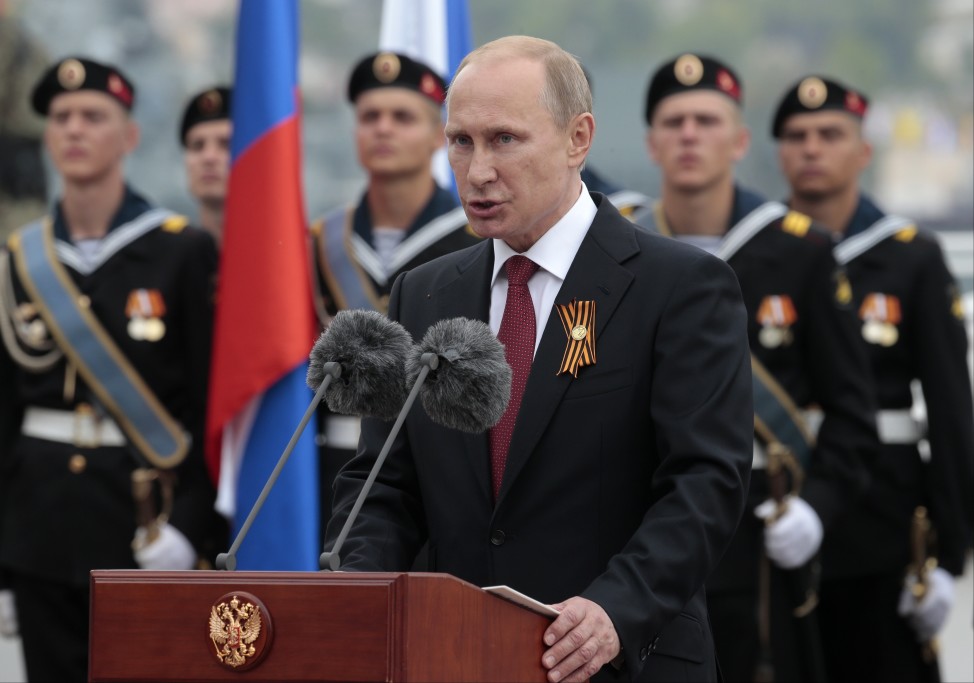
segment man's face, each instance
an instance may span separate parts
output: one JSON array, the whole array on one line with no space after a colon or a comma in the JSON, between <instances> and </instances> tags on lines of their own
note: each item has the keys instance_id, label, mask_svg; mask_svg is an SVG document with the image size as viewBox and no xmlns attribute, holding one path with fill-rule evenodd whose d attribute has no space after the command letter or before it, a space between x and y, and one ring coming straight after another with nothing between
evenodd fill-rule
<instances>
[{"instance_id":1,"label":"man's face","mask_svg":"<svg viewBox=\"0 0 974 683\"><path fill-rule=\"evenodd\" d=\"M50 104L45 131L45 142L53 164L64 180L69 183L84 183L97 182L113 172L120 171L125 156L137 146L139 137L137 127L121 104L109 95L96 91L83 90L57 95Z\"/></svg>"},{"instance_id":2,"label":"man's face","mask_svg":"<svg viewBox=\"0 0 974 683\"><path fill-rule=\"evenodd\" d=\"M356 127L355 132L359 162L371 177L392 179L421 173L428 173L433 153L444 144L441 119L437 107L426 97L406 88L384 87L364 91L357 98L355 104Z\"/></svg>"},{"instance_id":3,"label":"man's face","mask_svg":"<svg viewBox=\"0 0 974 683\"><path fill-rule=\"evenodd\" d=\"M795 196L815 201L829 197L856 184L859 175L867 166L871 157L871 148L861 135L861 124L853 116L840 111L824 111L820 112L796 114L786 119L782 127L778 150L780 166Z\"/></svg>"},{"instance_id":4,"label":"man's face","mask_svg":"<svg viewBox=\"0 0 974 683\"><path fill-rule=\"evenodd\" d=\"M713 91L695 90L667 96L657 105L647 136L647 145L650 156L661 169L665 185L682 192L697 192L706 190L731 177L735 163L746 155L749 144L749 135L740 118L740 111L728 97Z\"/></svg>"},{"instance_id":5,"label":"man's face","mask_svg":"<svg viewBox=\"0 0 974 683\"><path fill-rule=\"evenodd\" d=\"M589 149L594 131L594 119L587 113L576 116L565 129L560 128L541 104L540 95L544 82L543 68L540 63L523 58L474 62L462 69L451 87L446 132L449 160L454 173L462 205L473 230L481 236L501 239L521 253L530 247L573 206L581 190L579 170Z\"/></svg>"},{"instance_id":6,"label":"man's face","mask_svg":"<svg viewBox=\"0 0 974 683\"><path fill-rule=\"evenodd\" d=\"M195 124L187 131L185 143L184 160L190 193L198 201L205 204L222 204L226 197L230 163L230 147L232 124L227 118Z\"/></svg>"}]
</instances>

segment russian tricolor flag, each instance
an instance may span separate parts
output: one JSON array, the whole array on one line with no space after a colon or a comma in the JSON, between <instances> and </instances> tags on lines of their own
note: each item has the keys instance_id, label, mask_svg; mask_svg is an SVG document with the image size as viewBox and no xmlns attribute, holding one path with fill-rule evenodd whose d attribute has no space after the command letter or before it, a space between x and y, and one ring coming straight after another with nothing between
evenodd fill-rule
<instances>
[{"instance_id":1,"label":"russian tricolor flag","mask_svg":"<svg viewBox=\"0 0 974 683\"><path fill-rule=\"evenodd\" d=\"M232 158L219 275L207 428L208 466L218 481L217 509L232 520L236 534L313 397L305 382L308 355L318 333L314 314L302 190L297 65L299 41L298 0L241 0L237 27L233 111ZM318 570L319 524L317 453L312 431L306 429L237 554L238 568L257 570Z\"/></svg>"},{"instance_id":2,"label":"russian tricolor flag","mask_svg":"<svg viewBox=\"0 0 974 683\"><path fill-rule=\"evenodd\" d=\"M423 62L435 70L449 83L463 58L472 49L471 30L467 0L384 0L381 20L379 49L398 52ZM454 181L447 159L445 149L441 149L434 158L434 175L441 186L447 188L454 187Z\"/></svg>"}]
</instances>

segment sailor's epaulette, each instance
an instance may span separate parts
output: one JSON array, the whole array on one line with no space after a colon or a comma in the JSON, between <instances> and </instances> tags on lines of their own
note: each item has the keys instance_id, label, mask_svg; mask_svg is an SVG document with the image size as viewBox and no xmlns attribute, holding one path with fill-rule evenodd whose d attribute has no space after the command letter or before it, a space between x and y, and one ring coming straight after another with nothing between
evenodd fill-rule
<instances>
[{"instance_id":1,"label":"sailor's epaulette","mask_svg":"<svg viewBox=\"0 0 974 683\"><path fill-rule=\"evenodd\" d=\"M894 238L898 241L905 243L912 242L918 233L918 228L913 224L902 229L895 233Z\"/></svg>"},{"instance_id":2,"label":"sailor's epaulette","mask_svg":"<svg viewBox=\"0 0 974 683\"><path fill-rule=\"evenodd\" d=\"M183 231L189 225L189 220L186 216L178 215L173 215L164 220L161 226L162 230L172 233L177 234Z\"/></svg>"},{"instance_id":3,"label":"sailor's epaulette","mask_svg":"<svg viewBox=\"0 0 974 683\"><path fill-rule=\"evenodd\" d=\"M781 219L781 229L785 232L793 235L797 237L805 237L808 233L812 223L812 219L808 216L802 213L791 210Z\"/></svg>"}]
</instances>

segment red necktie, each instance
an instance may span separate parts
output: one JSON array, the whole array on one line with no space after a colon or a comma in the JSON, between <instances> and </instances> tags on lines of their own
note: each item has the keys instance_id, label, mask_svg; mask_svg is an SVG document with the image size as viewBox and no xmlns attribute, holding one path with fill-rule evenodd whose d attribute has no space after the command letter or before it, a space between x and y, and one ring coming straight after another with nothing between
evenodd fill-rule
<instances>
[{"instance_id":1,"label":"red necktie","mask_svg":"<svg viewBox=\"0 0 974 683\"><path fill-rule=\"evenodd\" d=\"M493 494L496 500L502 481L510 442L534 355L536 328L535 310L527 282L540 267L525 256L515 255L507 260L505 266L508 278L507 299L498 335L499 341L504 345L506 359L513 371L509 404L500 421L489 432Z\"/></svg>"}]
</instances>

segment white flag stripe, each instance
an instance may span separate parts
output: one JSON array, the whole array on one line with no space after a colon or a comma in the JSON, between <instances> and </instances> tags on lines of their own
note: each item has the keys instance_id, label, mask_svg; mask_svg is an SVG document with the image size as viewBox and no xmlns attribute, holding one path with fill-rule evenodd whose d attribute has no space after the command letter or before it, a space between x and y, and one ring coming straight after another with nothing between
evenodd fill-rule
<instances>
[{"instance_id":1,"label":"white flag stripe","mask_svg":"<svg viewBox=\"0 0 974 683\"><path fill-rule=\"evenodd\" d=\"M251 430L261 402L263 394L258 394L224 428L221 444L221 462L215 509L232 523L236 513L238 480L245 448L250 436Z\"/></svg>"},{"instance_id":2,"label":"white flag stripe","mask_svg":"<svg viewBox=\"0 0 974 683\"><path fill-rule=\"evenodd\" d=\"M423 62L435 70L447 81L451 78L447 38L447 17L446 0L384 0L383 4L378 49L398 52ZM434 155L432 165L434 178L441 187L452 188L454 183L445 148L441 148Z\"/></svg>"}]
</instances>

